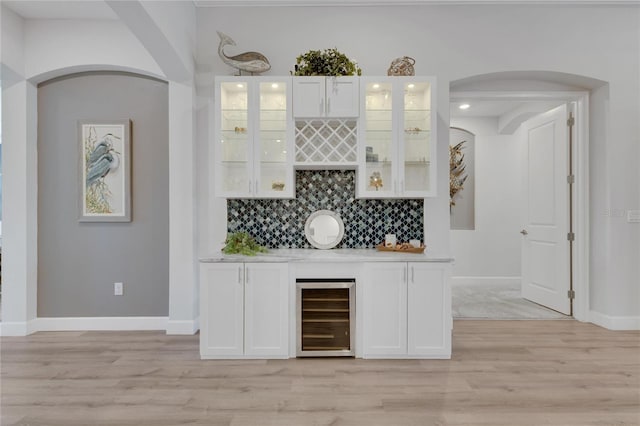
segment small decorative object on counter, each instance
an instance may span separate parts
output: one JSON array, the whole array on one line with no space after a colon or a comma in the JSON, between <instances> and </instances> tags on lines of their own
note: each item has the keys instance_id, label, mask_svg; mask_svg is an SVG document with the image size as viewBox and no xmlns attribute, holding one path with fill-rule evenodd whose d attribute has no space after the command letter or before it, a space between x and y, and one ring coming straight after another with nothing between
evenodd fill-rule
<instances>
[{"instance_id":1,"label":"small decorative object on counter","mask_svg":"<svg viewBox=\"0 0 640 426\"><path fill-rule=\"evenodd\" d=\"M396 246L396 235L394 234L387 234L385 237L385 247L388 248L394 249Z\"/></svg>"},{"instance_id":2,"label":"small decorative object on counter","mask_svg":"<svg viewBox=\"0 0 640 426\"><path fill-rule=\"evenodd\" d=\"M293 73L294 76L352 76L356 75L360 76L362 72L355 61L351 60L344 54L338 51L336 48L322 50L311 50L297 57Z\"/></svg>"},{"instance_id":3,"label":"small decorative object on counter","mask_svg":"<svg viewBox=\"0 0 640 426\"><path fill-rule=\"evenodd\" d=\"M285 186L285 183L280 181L276 181L272 182L272 189L276 191L283 191Z\"/></svg>"},{"instance_id":4,"label":"small decorative object on counter","mask_svg":"<svg viewBox=\"0 0 640 426\"><path fill-rule=\"evenodd\" d=\"M412 247L417 248L421 247L422 246L421 241L416 239L413 239L409 241L409 243Z\"/></svg>"},{"instance_id":5,"label":"small decorative object on counter","mask_svg":"<svg viewBox=\"0 0 640 426\"><path fill-rule=\"evenodd\" d=\"M418 246L420 247L415 247L411 244L407 242L402 243L398 243L393 247L385 246L385 244L380 244L375 247L379 251L388 251L408 253L423 253L426 247L423 245Z\"/></svg>"},{"instance_id":6,"label":"small decorative object on counter","mask_svg":"<svg viewBox=\"0 0 640 426\"><path fill-rule=\"evenodd\" d=\"M269 70L271 66L267 58L263 54L256 52L247 52L232 56L227 56L224 52L224 47L229 45L234 46L236 45L235 41L225 34L218 31L220 42L218 48L218 53L223 62L234 68L238 69L239 73L238 75L242 75L242 71L248 72L252 75L256 73L261 73Z\"/></svg>"},{"instance_id":7,"label":"small decorative object on counter","mask_svg":"<svg viewBox=\"0 0 640 426\"><path fill-rule=\"evenodd\" d=\"M370 177L370 185L371 187L375 187L376 191L381 187L383 187L383 181L379 172L375 171Z\"/></svg>"},{"instance_id":8,"label":"small decorative object on counter","mask_svg":"<svg viewBox=\"0 0 640 426\"><path fill-rule=\"evenodd\" d=\"M267 252L266 248L257 244L251 235L246 232L236 232L228 235L225 243L225 247L221 250L226 254L240 254L248 256L253 256L259 253Z\"/></svg>"},{"instance_id":9,"label":"small decorative object on counter","mask_svg":"<svg viewBox=\"0 0 640 426\"><path fill-rule=\"evenodd\" d=\"M415 74L414 65L416 60L407 56L402 56L404 57L394 59L388 69L388 76L414 76Z\"/></svg>"}]
</instances>

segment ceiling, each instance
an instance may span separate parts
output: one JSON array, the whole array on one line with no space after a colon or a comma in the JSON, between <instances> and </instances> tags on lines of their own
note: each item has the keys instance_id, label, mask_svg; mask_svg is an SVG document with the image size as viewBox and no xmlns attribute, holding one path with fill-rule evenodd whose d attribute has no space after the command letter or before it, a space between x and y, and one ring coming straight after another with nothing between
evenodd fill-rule
<instances>
[{"instance_id":1,"label":"ceiling","mask_svg":"<svg viewBox=\"0 0 640 426\"><path fill-rule=\"evenodd\" d=\"M527 103L524 101L503 101L495 100L496 101L481 100L459 101L458 100L450 102L450 117L498 117ZM462 110L458 107L465 103L471 105L467 110Z\"/></svg>"},{"instance_id":2,"label":"ceiling","mask_svg":"<svg viewBox=\"0 0 640 426\"><path fill-rule=\"evenodd\" d=\"M637 0L175 0L179 1L192 1L196 7L242 6L246 7L265 6L379 6L419 5L497 5L520 4L591 5L637 4ZM3 4L25 19L117 19L116 15L104 0L0 0Z\"/></svg>"},{"instance_id":3,"label":"ceiling","mask_svg":"<svg viewBox=\"0 0 640 426\"><path fill-rule=\"evenodd\" d=\"M2 0L2 4L12 10L25 19L117 19L117 15L113 11L103 0L77 0L73 1L43 0Z\"/></svg>"}]
</instances>

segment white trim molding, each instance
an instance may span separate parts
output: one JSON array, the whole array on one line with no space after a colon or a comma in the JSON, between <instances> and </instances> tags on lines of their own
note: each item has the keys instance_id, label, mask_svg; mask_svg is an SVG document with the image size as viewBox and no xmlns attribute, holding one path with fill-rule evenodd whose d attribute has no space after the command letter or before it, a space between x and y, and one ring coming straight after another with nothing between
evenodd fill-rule
<instances>
[{"instance_id":1,"label":"white trim molding","mask_svg":"<svg viewBox=\"0 0 640 426\"><path fill-rule=\"evenodd\" d=\"M0 322L0 336L5 337L22 336L26 336L33 333L37 331L35 328L35 319L27 322Z\"/></svg>"},{"instance_id":2,"label":"white trim molding","mask_svg":"<svg viewBox=\"0 0 640 426\"><path fill-rule=\"evenodd\" d=\"M26 323L11 323L4 322L0 323L0 336L25 336L36 332L47 331L138 331L159 330L163 331L167 329L168 317L137 317L60 317L38 318Z\"/></svg>"},{"instance_id":3,"label":"white trim molding","mask_svg":"<svg viewBox=\"0 0 640 426\"><path fill-rule=\"evenodd\" d=\"M612 330L621 331L640 330L640 316L610 316L593 310L589 312L589 322L607 329Z\"/></svg>"},{"instance_id":4,"label":"white trim molding","mask_svg":"<svg viewBox=\"0 0 640 426\"><path fill-rule=\"evenodd\" d=\"M608 6L619 5L637 5L639 0L194 0L194 4L198 8L215 7L254 7L258 6L269 7L279 6L298 7L330 7L345 6L349 7L358 6L364 7L369 6L400 6L441 5L560 5L593 5Z\"/></svg>"},{"instance_id":5,"label":"white trim molding","mask_svg":"<svg viewBox=\"0 0 640 426\"><path fill-rule=\"evenodd\" d=\"M479 286L498 285L520 285L521 281L521 276L506 277L502 276L496 277L487 277L485 276L481 277L463 276L455 277L455 276L451 278L451 282L452 286L467 285Z\"/></svg>"},{"instance_id":6,"label":"white trim molding","mask_svg":"<svg viewBox=\"0 0 640 426\"><path fill-rule=\"evenodd\" d=\"M199 329L199 318L193 320L168 320L166 328L166 333L169 335L192 335L196 333Z\"/></svg>"}]
</instances>

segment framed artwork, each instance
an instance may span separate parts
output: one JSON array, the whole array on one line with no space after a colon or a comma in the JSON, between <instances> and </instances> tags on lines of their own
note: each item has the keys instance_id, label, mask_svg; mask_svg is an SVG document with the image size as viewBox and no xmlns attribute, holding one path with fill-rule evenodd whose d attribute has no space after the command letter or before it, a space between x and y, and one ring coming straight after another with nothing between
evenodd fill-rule
<instances>
[{"instance_id":1,"label":"framed artwork","mask_svg":"<svg viewBox=\"0 0 640 426\"><path fill-rule=\"evenodd\" d=\"M78 122L80 163L79 222L131 222L131 190L130 186L131 158L131 120L104 121L98 120L83 120Z\"/></svg>"}]
</instances>

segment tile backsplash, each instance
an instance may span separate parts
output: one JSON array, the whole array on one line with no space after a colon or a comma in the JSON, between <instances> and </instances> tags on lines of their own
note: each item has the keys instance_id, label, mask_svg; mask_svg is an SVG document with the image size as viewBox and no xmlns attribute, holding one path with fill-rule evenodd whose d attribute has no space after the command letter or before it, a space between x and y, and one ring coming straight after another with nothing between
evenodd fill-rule
<instances>
[{"instance_id":1,"label":"tile backsplash","mask_svg":"<svg viewBox=\"0 0 640 426\"><path fill-rule=\"evenodd\" d=\"M304 227L308 216L318 210L334 210L344 221L344 237L338 248L372 248L383 241L386 234L395 233L398 241L407 241L411 239L422 240L424 235L423 212L423 199L367 200L355 199L356 176L354 170L297 170L296 175L296 198L287 200L231 199L227 201L227 220L228 232L246 231L254 237L258 243L269 248L312 248L305 238Z\"/></svg>"}]
</instances>

